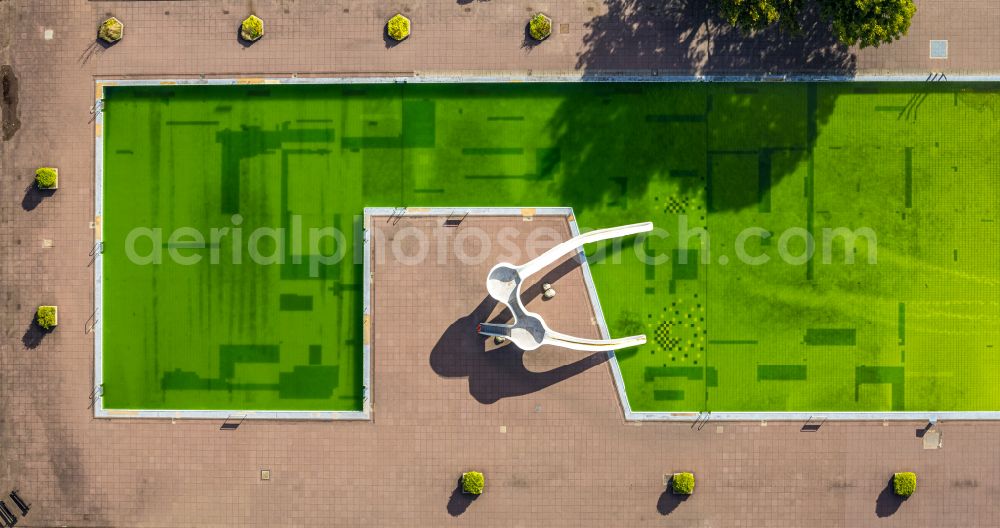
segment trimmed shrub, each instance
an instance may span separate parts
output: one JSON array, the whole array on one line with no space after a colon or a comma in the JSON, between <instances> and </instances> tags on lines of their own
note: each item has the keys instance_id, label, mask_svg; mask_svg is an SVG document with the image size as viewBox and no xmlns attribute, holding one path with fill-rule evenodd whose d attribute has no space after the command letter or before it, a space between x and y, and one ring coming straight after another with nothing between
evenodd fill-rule
<instances>
[{"instance_id":1,"label":"trimmed shrub","mask_svg":"<svg viewBox=\"0 0 1000 528\"><path fill-rule=\"evenodd\" d=\"M396 13L387 23L387 32L390 37L397 41L401 41L408 37L410 33L410 20L401 14Z\"/></svg>"},{"instance_id":2,"label":"trimmed shrub","mask_svg":"<svg viewBox=\"0 0 1000 528\"><path fill-rule=\"evenodd\" d=\"M56 306L41 306L37 309L36 316L36 322L43 329L48 330L56 326L57 323Z\"/></svg>"},{"instance_id":3,"label":"trimmed shrub","mask_svg":"<svg viewBox=\"0 0 1000 528\"><path fill-rule=\"evenodd\" d=\"M531 36L536 40L541 41L547 38L551 35L552 27L552 23L551 19L542 13L537 13L529 20L529 28Z\"/></svg>"},{"instance_id":4,"label":"trimmed shrub","mask_svg":"<svg viewBox=\"0 0 1000 528\"><path fill-rule=\"evenodd\" d=\"M463 473L462 478L462 484L463 492L468 494L479 495L484 491L485 481L483 473L472 471Z\"/></svg>"},{"instance_id":5,"label":"trimmed shrub","mask_svg":"<svg viewBox=\"0 0 1000 528\"><path fill-rule=\"evenodd\" d=\"M48 167L37 168L35 174L35 178L37 186L42 189L51 189L56 187L58 183L58 174L57 169Z\"/></svg>"},{"instance_id":6,"label":"trimmed shrub","mask_svg":"<svg viewBox=\"0 0 1000 528\"><path fill-rule=\"evenodd\" d=\"M695 486L695 478L693 474L688 472L683 472L679 473L675 473L671 480L671 485L673 493L677 494L686 495L692 494Z\"/></svg>"},{"instance_id":7,"label":"trimmed shrub","mask_svg":"<svg viewBox=\"0 0 1000 528\"><path fill-rule=\"evenodd\" d=\"M104 21L101 25L98 32L98 37L106 42L111 43L117 42L122 38L123 30L123 23L113 16Z\"/></svg>"},{"instance_id":8,"label":"trimmed shrub","mask_svg":"<svg viewBox=\"0 0 1000 528\"><path fill-rule=\"evenodd\" d=\"M915 473L911 472L899 472L894 474L893 481L893 485L894 491L897 496L905 498L910 496L915 492L917 478Z\"/></svg>"},{"instance_id":9,"label":"trimmed shrub","mask_svg":"<svg viewBox=\"0 0 1000 528\"><path fill-rule=\"evenodd\" d=\"M241 25L241 37L247 41L255 41L259 39L264 35L263 22L260 18L254 15L251 15L243 21Z\"/></svg>"}]
</instances>

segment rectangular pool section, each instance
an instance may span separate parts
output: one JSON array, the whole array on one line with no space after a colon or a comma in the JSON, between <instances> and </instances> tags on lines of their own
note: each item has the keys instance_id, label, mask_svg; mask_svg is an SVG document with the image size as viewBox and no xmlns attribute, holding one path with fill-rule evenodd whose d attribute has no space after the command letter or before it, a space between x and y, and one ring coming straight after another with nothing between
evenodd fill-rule
<instances>
[{"instance_id":1,"label":"rectangular pool section","mask_svg":"<svg viewBox=\"0 0 1000 528\"><path fill-rule=\"evenodd\" d=\"M361 411L364 406L361 217L364 207L573 207L582 230L650 220L662 230L643 240L586 249L606 323L613 336L647 333L647 346L618 352L617 364L632 413L1000 411L1000 85L984 83L765 83L270 84L154 85L105 86L98 166L102 258L99 350L104 409L159 410ZM308 232L331 227L339 234L310 245Z\"/></svg>"}]
</instances>

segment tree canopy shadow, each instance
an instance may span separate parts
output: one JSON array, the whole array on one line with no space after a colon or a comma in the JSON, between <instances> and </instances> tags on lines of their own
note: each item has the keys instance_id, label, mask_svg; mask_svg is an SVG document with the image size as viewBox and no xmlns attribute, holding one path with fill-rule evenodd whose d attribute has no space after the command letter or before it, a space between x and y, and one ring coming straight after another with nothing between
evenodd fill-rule
<instances>
[{"instance_id":1,"label":"tree canopy shadow","mask_svg":"<svg viewBox=\"0 0 1000 528\"><path fill-rule=\"evenodd\" d=\"M749 34L743 32L716 16L716 10L712 3L701 0L608 0L606 13L595 17L585 24L584 51L579 53L576 67L587 75L628 70L655 70L658 74L689 75L730 75L809 74L848 76L856 72L856 58L847 47L839 43L828 22L821 19L815 6L807 7L800 16L800 31L791 33L776 26Z\"/></svg>"},{"instance_id":2,"label":"tree canopy shadow","mask_svg":"<svg viewBox=\"0 0 1000 528\"><path fill-rule=\"evenodd\" d=\"M881 518L887 517L893 515L901 506L906 499L895 494L893 484L893 478L890 477L886 487L881 491L876 500L876 515Z\"/></svg>"},{"instance_id":3,"label":"tree canopy shadow","mask_svg":"<svg viewBox=\"0 0 1000 528\"><path fill-rule=\"evenodd\" d=\"M644 196L654 178L675 181L681 196L706 201L708 210L739 210L758 204L768 189L757 189L761 181L772 187L806 158L835 103L835 95L819 94L815 85L798 83L705 83L615 83L598 85L572 84L558 87L563 100L548 124L560 153L564 177L559 181L562 202L581 209L619 205ZM644 71L665 75L753 75L809 73L828 75L853 75L856 58L837 42L828 25L814 12L805 12L800 33L790 35L775 28L746 35L715 17L710 3L697 0L669 0L665 1L609 0L608 11L586 23L585 50L578 55L577 68L587 77L598 79L605 75ZM626 210L642 215L641 207L632 201Z\"/></svg>"},{"instance_id":4,"label":"tree canopy shadow","mask_svg":"<svg viewBox=\"0 0 1000 528\"><path fill-rule=\"evenodd\" d=\"M579 209L617 207L639 216L648 216L647 208L664 207L667 196L657 205L646 199L652 181L669 181L677 187L678 199L688 199L691 210L702 202L708 211L740 210L759 205L772 188L807 159L822 126L826 123L837 99L833 93L819 93L817 86L797 83L762 87L754 84L667 84L658 83L614 84L601 86L608 93L596 96L585 84L562 87L564 98L548 124L560 152L574 154L561 156L563 177L558 182L562 202Z\"/></svg>"},{"instance_id":5,"label":"tree canopy shadow","mask_svg":"<svg viewBox=\"0 0 1000 528\"><path fill-rule=\"evenodd\" d=\"M487 337L478 334L477 325L483 322L502 323L511 321L511 313L505 309L490 320L490 315L499 303L487 295L470 313L451 324L439 339L430 354L430 366L438 375L449 378L464 377L468 379L470 393L479 403L492 404L504 398L520 396L533 393L560 382L607 361L608 353L595 353L568 364L543 372L534 372L527 369L524 363L524 351L511 344L498 350L486 351ZM569 258L522 292L522 298L525 303L541 294L541 283L551 283L581 264L576 258Z\"/></svg>"},{"instance_id":6,"label":"tree canopy shadow","mask_svg":"<svg viewBox=\"0 0 1000 528\"><path fill-rule=\"evenodd\" d=\"M82 65L86 65L94 56L101 53L111 47L112 43L109 43L100 38L97 38L87 46L81 53L78 58L78 62Z\"/></svg>"},{"instance_id":7,"label":"tree canopy shadow","mask_svg":"<svg viewBox=\"0 0 1000 528\"><path fill-rule=\"evenodd\" d=\"M19 129L21 125L18 115L18 106L19 94L18 96L19 83L13 69L10 65L0 65L0 125L2 125L3 139L6 141L11 139Z\"/></svg>"}]
</instances>

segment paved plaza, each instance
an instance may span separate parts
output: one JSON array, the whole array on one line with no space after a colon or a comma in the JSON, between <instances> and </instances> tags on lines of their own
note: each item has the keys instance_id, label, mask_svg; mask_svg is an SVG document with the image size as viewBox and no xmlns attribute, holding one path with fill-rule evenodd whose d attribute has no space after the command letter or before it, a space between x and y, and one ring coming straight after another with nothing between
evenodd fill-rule
<instances>
[{"instance_id":1,"label":"paved plaza","mask_svg":"<svg viewBox=\"0 0 1000 528\"><path fill-rule=\"evenodd\" d=\"M115 78L291 76L370 76L685 75L996 75L1000 70L1000 4L986 0L920 1L909 36L890 46L859 52L838 47L820 27L788 40L769 33L746 40L707 17L700 3L617 0L480 1L420 0L393 3L303 0L175 1L0 0L0 58L4 116L0 165L0 493L17 487L33 507L17 526L840 526L996 526L1000 455L998 422L941 422L941 444L925 443L924 422L828 422L811 431L798 422L626 423L606 357L544 347L529 354L492 349L469 328L481 319L502 316L487 298L483 282L498 253L473 266L448 260L414 268L389 258L373 267L372 420L351 422L245 421L237 430L222 430L220 420L94 420L92 411L94 270L94 81ZM558 330L584 337L600 336L581 270L571 262L558 264L526 284L526 303ZM454 230L548 227L563 240L572 236L564 220L538 218L531 222L468 218ZM553 15L556 28L549 43L525 46L524 19L537 9ZM379 33L387 17L403 11L415 21L412 38L389 48ZM697 474L697 492L684 502L665 492L664 474L684 470ZM236 41L237 24L252 9L266 21L266 37L246 48ZM919 473L918 493L901 504L886 487L892 472L909 470ZM60 306L59 330L40 337L30 327L34 309L43 303ZM60 167L60 190L45 196L29 187L34 169L43 163ZM111 48L95 43L95 27L110 14L125 22L125 39ZM456 493L458 476L471 468L486 474L486 493L473 502ZM430 232L441 220L416 217L385 223L386 241L403 228ZM931 39L949 40L949 59L929 59ZM541 282L551 282L559 294L549 302L538 296Z\"/></svg>"}]
</instances>

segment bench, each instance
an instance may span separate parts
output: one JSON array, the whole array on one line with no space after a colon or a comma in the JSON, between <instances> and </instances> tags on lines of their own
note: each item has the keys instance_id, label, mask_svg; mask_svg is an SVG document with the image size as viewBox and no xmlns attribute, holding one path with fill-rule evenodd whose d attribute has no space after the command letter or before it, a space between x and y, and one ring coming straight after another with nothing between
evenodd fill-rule
<instances>
[{"instance_id":1,"label":"bench","mask_svg":"<svg viewBox=\"0 0 1000 528\"><path fill-rule=\"evenodd\" d=\"M0 517L3 521L6 527L14 527L17 523L17 519L4 502L0 499Z\"/></svg>"},{"instance_id":2,"label":"bench","mask_svg":"<svg viewBox=\"0 0 1000 528\"><path fill-rule=\"evenodd\" d=\"M18 494L18 490L16 489L9 493L9 496L21 513L21 516L24 517L28 512L30 508L30 504L25 503L25 502Z\"/></svg>"}]
</instances>

